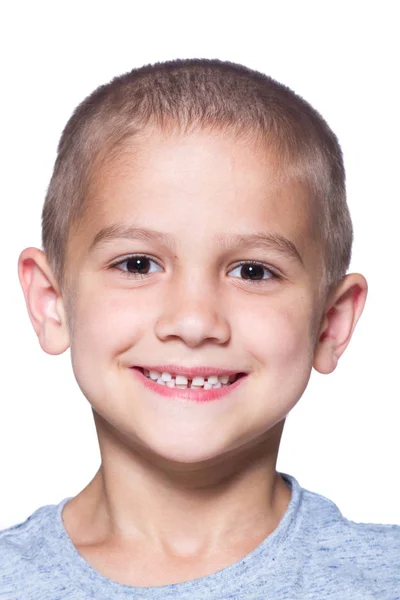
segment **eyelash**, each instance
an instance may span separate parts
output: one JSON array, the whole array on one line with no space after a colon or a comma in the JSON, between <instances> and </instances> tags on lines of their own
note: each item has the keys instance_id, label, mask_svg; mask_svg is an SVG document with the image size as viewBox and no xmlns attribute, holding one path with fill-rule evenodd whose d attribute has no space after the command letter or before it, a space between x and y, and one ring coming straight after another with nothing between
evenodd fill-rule
<instances>
[{"instance_id":1,"label":"eyelash","mask_svg":"<svg viewBox=\"0 0 400 600\"><path fill-rule=\"evenodd\" d=\"M242 279L245 283L256 284L262 284L274 279L281 279L280 275L272 269L263 263L256 261L242 261L233 268L232 270L245 265L258 266L262 267L271 274L270 278L258 280ZM114 263L109 266L110 269L116 269L120 271L124 277L131 278L145 278L148 274L135 274L128 271L123 271L122 269L118 269L118 266L123 264L134 258L146 258L152 262L160 266L153 258L147 255L143 254L139 254L135 255L131 255L122 260Z\"/></svg>"}]
</instances>

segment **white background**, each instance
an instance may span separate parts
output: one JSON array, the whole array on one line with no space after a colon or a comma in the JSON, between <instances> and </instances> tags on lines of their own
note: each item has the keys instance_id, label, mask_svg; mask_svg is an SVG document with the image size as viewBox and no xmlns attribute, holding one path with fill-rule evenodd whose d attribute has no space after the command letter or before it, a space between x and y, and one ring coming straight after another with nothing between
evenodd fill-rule
<instances>
[{"instance_id":1,"label":"white background","mask_svg":"<svg viewBox=\"0 0 400 600\"><path fill-rule=\"evenodd\" d=\"M231 60L265 72L294 89L319 110L339 137L345 157L349 204L354 223L355 237L351 270L365 274L370 286L367 306L350 345L332 376L313 374L307 392L287 418L277 469L295 476L301 485L334 501L346 517L355 521L400 524L399 455L400 394L398 385L400 324L399 243L399 36L395 2L253 2L119 2L18 2L14 0L1 8L1 215L1 307L0 492L0 529L26 519L38 507L78 493L97 471L100 459L90 407L74 380L68 352L60 356L48 356L41 350L28 317L17 275L17 259L23 247L40 245L40 214L61 131L75 106L97 86L122 73L146 63L177 58L201 57Z\"/></svg>"}]
</instances>

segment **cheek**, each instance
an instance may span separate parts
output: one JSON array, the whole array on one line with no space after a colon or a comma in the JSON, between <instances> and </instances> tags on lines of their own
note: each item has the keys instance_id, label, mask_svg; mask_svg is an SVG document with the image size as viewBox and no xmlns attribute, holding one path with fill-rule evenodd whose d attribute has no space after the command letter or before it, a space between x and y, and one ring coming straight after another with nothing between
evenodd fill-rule
<instances>
[{"instance_id":1,"label":"cheek","mask_svg":"<svg viewBox=\"0 0 400 600\"><path fill-rule=\"evenodd\" d=\"M240 320L240 337L248 351L252 353L261 365L270 365L280 370L287 371L289 367L297 365L307 365L312 362L313 351L310 315L311 309L303 304L287 306L282 305L263 307L256 311L249 311L245 319Z\"/></svg>"},{"instance_id":2,"label":"cheek","mask_svg":"<svg viewBox=\"0 0 400 600\"><path fill-rule=\"evenodd\" d=\"M71 359L74 372L79 384L85 388L107 383L107 379L113 377L118 372L114 369L110 369L110 364L115 361L114 366L118 367L118 362L123 355L129 358L129 354L146 328L144 317L146 313L146 305L138 298L132 303L132 295L127 291L122 294L120 289L117 294L109 292L101 294L91 292L79 293L80 301L75 305L74 318L74 325L71 337Z\"/></svg>"}]
</instances>

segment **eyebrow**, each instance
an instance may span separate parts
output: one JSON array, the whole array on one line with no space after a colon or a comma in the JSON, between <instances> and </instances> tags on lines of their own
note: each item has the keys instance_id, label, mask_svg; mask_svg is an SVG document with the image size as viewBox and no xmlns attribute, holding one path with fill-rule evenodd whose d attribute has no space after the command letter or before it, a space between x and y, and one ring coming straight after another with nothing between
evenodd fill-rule
<instances>
[{"instance_id":1,"label":"eyebrow","mask_svg":"<svg viewBox=\"0 0 400 600\"><path fill-rule=\"evenodd\" d=\"M255 248L259 248L275 251L288 258L294 259L304 266L302 258L294 243L282 235L278 234L259 232L247 234L222 234L216 235L214 239L227 251ZM143 227L128 226L121 224L116 224L102 228L94 237L89 248L90 253L96 248L103 246L118 239L134 239L146 241L156 241L166 246L172 251L176 253L176 242L174 237L170 234Z\"/></svg>"}]
</instances>

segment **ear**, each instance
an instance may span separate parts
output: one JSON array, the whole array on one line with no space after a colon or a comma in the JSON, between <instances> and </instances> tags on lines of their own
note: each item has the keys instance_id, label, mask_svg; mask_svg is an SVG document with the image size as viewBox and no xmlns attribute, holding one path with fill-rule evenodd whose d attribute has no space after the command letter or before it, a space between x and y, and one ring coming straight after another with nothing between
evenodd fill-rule
<instances>
[{"instance_id":1,"label":"ear","mask_svg":"<svg viewBox=\"0 0 400 600\"><path fill-rule=\"evenodd\" d=\"M69 335L63 302L53 275L44 252L36 248L27 248L21 254L18 261L18 273L30 319L37 335L42 349L49 354L62 354L69 346Z\"/></svg>"},{"instance_id":2,"label":"ear","mask_svg":"<svg viewBox=\"0 0 400 600\"><path fill-rule=\"evenodd\" d=\"M337 365L339 359L349 343L356 325L363 311L367 295L368 287L367 282L361 274L351 274L344 277L342 281L330 296L325 309L314 355L313 367L319 372L325 374L333 372Z\"/></svg>"}]
</instances>

